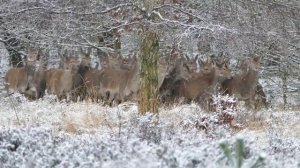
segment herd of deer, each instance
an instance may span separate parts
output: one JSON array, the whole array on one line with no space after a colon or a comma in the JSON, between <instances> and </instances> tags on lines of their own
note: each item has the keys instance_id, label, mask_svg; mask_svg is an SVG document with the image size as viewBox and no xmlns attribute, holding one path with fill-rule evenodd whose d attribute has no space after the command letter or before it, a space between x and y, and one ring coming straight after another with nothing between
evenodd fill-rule
<instances>
[{"instance_id":1,"label":"herd of deer","mask_svg":"<svg viewBox=\"0 0 300 168\"><path fill-rule=\"evenodd\" d=\"M105 57L101 57L99 68L99 62L95 67L91 67L90 50L86 53L81 50L81 58L63 55L61 61L63 64L58 68L47 69L47 67L41 65L39 57L42 53L38 50L32 48L28 50L27 59L24 67L9 69L5 77L5 87L8 93L19 92L33 99L38 99L44 96L45 93L56 95L59 100L66 99L75 101L89 99L95 102L101 100L111 105L114 102L118 103L130 100L136 100L139 89L140 67L139 59L135 55L130 57L125 58L116 53L112 53ZM192 59L183 56L182 51L172 48L169 52L168 56L160 57L158 64L158 90L162 102L168 103L182 97L188 102L193 101L197 102L205 107L211 102L212 95L218 93L233 95L240 100L245 101L246 107L253 108L256 94L266 97L262 91L257 91L257 88L261 87L258 82L258 77L260 66L260 58L256 57L242 61L240 65L240 72L233 76L228 66L228 62L223 59L214 60L207 58L204 60L197 57Z\"/></svg>"}]
</instances>

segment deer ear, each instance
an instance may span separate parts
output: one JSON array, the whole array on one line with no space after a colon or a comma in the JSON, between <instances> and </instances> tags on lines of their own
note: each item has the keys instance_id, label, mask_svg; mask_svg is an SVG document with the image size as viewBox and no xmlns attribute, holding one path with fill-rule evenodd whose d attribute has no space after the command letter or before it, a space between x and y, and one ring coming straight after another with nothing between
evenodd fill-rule
<instances>
[{"instance_id":1,"label":"deer ear","mask_svg":"<svg viewBox=\"0 0 300 168\"><path fill-rule=\"evenodd\" d=\"M41 49L39 49L37 53L37 55L36 60L39 61L40 61L40 59L44 57L44 56Z\"/></svg>"},{"instance_id":2,"label":"deer ear","mask_svg":"<svg viewBox=\"0 0 300 168\"><path fill-rule=\"evenodd\" d=\"M261 57L256 55L256 56L253 57L253 61L258 62L260 62L261 58Z\"/></svg>"},{"instance_id":3,"label":"deer ear","mask_svg":"<svg viewBox=\"0 0 300 168\"><path fill-rule=\"evenodd\" d=\"M199 57L198 53L194 59L196 62L198 61Z\"/></svg>"},{"instance_id":4,"label":"deer ear","mask_svg":"<svg viewBox=\"0 0 300 168\"><path fill-rule=\"evenodd\" d=\"M191 59L186 55L184 56L187 61L189 61Z\"/></svg>"},{"instance_id":5,"label":"deer ear","mask_svg":"<svg viewBox=\"0 0 300 168\"><path fill-rule=\"evenodd\" d=\"M223 66L227 69L229 68L229 67L228 63L225 62Z\"/></svg>"},{"instance_id":6,"label":"deer ear","mask_svg":"<svg viewBox=\"0 0 300 168\"><path fill-rule=\"evenodd\" d=\"M216 61L215 60L211 60L209 61L214 67L216 65Z\"/></svg>"},{"instance_id":7,"label":"deer ear","mask_svg":"<svg viewBox=\"0 0 300 168\"><path fill-rule=\"evenodd\" d=\"M198 61L199 65L204 65L204 63L202 59L199 59Z\"/></svg>"}]
</instances>

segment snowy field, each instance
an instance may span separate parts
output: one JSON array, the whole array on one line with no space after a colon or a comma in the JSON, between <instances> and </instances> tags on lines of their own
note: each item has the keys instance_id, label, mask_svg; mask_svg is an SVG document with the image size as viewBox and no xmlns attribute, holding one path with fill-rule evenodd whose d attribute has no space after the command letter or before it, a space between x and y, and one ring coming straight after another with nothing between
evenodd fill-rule
<instances>
[{"instance_id":1,"label":"snowy field","mask_svg":"<svg viewBox=\"0 0 300 168\"><path fill-rule=\"evenodd\" d=\"M210 125L208 132L196 126L204 116L211 117L215 114L203 112L196 104L186 105L179 105L175 107L161 108L158 124L151 122L151 116L138 116L137 105L133 103L125 103L113 108L87 102L73 103L58 103L50 96L38 101L28 101L22 96L16 94L9 97L0 97L0 168L26 167L30 168L55 167L109 167L126 168L141 167L145 168L152 167L177 167L181 168L204 167L216 168L223 167L233 167L220 147L221 143L228 142L233 151L237 139L243 139L245 143L245 158L244 167L250 167L260 156L265 158L264 167L277 168L300 167L300 111L290 111L268 110L251 113L240 110L238 114L238 122L242 124L242 128L234 129L224 126Z\"/></svg>"}]
</instances>

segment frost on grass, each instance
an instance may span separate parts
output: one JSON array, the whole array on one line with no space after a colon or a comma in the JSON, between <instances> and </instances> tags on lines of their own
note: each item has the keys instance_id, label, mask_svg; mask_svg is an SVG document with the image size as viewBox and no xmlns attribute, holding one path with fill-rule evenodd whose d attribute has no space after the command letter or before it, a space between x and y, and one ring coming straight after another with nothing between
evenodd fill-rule
<instances>
[{"instance_id":1,"label":"frost on grass","mask_svg":"<svg viewBox=\"0 0 300 168\"><path fill-rule=\"evenodd\" d=\"M0 167L122 167L231 167L231 165L219 145L224 142L228 143L228 148L234 152L236 139L243 139L245 143L244 166L251 165L261 154L265 154L265 167L299 167L300 153L299 131L300 112L295 111L286 112L274 111L264 111L268 117L262 117L261 121L263 124L256 127L245 127L237 132L227 125L219 124L214 125L212 129L207 132L198 128L196 123L204 117L212 118L208 121L217 121L216 117L218 113L206 113L196 104L176 106L172 108L161 108L159 117L150 115L142 116L138 115L136 103L125 103L112 108L86 102L74 103L59 103L52 97L47 97L42 100L31 102L16 94L9 97L2 97L0 103ZM228 112L235 116L235 112L231 107Z\"/></svg>"}]
</instances>

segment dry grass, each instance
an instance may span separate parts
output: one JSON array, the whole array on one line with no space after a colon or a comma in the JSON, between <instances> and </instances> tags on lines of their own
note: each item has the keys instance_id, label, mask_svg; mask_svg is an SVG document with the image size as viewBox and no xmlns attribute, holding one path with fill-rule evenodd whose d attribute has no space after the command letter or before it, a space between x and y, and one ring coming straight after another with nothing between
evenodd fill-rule
<instances>
[{"instance_id":1,"label":"dry grass","mask_svg":"<svg viewBox=\"0 0 300 168\"><path fill-rule=\"evenodd\" d=\"M111 110L114 109L114 110L118 107L106 107L93 103L89 102L85 102L83 103L75 103L73 104L74 106L71 105L64 108L61 113L60 124L62 128L63 131L70 133L76 133L79 131L89 132L93 132L98 129L107 129L107 128L112 131L118 129L119 125L117 120L113 118L114 114L112 115L107 113L112 113ZM117 110L121 111L120 109Z\"/></svg>"},{"instance_id":2,"label":"dry grass","mask_svg":"<svg viewBox=\"0 0 300 168\"><path fill-rule=\"evenodd\" d=\"M74 103L72 102L58 102L50 98L46 98L43 100L31 102L32 101L17 102L17 106L18 114L20 119L21 125L15 124L11 121L16 121L16 117L12 108L7 106L6 102L2 101L3 107L0 111L0 116L5 116L0 121L2 122L1 126L28 127L43 126L61 130L65 132L72 133L84 132L91 133L96 131L117 132L120 127L136 127L139 115L136 103L128 102L123 103L114 107L110 107L88 101ZM238 133L244 130L259 132L267 130L270 126L269 123L278 126L278 129L284 129L286 134L291 131L293 131L293 136L299 138L300 132L300 124L295 122L295 118L291 122L287 117L292 116L299 117L299 111L290 111L266 110L255 112L248 112L244 109L242 109L232 128L233 133ZM172 106L164 106L159 109L159 117L160 121L163 125L172 126L176 129L186 129L183 127L187 127L186 131L188 131L195 128L195 122L200 121L202 117L214 115L212 113L206 112L201 109L200 106L194 103L188 104L181 104L179 101L178 104L172 104ZM234 127L236 124L242 124L242 127ZM275 118L270 115L275 113ZM285 119L281 119L283 115Z\"/></svg>"},{"instance_id":3,"label":"dry grass","mask_svg":"<svg viewBox=\"0 0 300 168\"><path fill-rule=\"evenodd\" d=\"M76 133L78 129L78 125L76 125L72 119L71 120L70 116L66 115L63 115L62 120L62 130L68 133Z\"/></svg>"}]
</instances>

